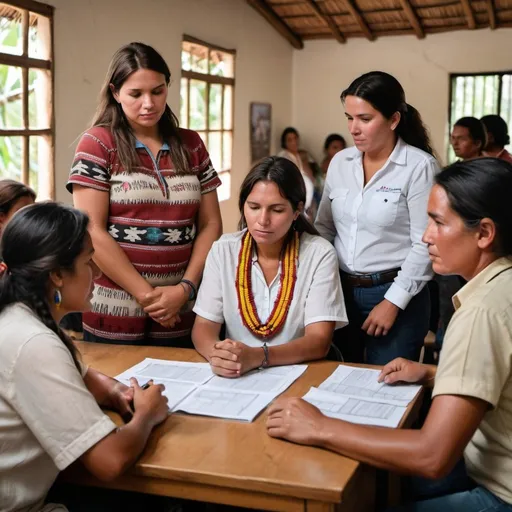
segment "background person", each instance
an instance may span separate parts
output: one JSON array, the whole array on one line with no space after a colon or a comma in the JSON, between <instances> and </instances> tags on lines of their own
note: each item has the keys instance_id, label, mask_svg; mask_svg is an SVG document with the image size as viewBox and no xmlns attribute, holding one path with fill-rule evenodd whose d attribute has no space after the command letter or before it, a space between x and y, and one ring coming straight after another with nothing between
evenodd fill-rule
<instances>
[{"instance_id":1,"label":"background person","mask_svg":"<svg viewBox=\"0 0 512 512\"><path fill-rule=\"evenodd\" d=\"M487 134L487 144L485 147L484 155L486 156L500 158L512 164L512 156L505 148L506 145L510 144L510 138L508 132L508 126L504 119L498 115L489 115L482 117L480 121L484 124Z\"/></svg>"},{"instance_id":2,"label":"background person","mask_svg":"<svg viewBox=\"0 0 512 512\"><path fill-rule=\"evenodd\" d=\"M464 160L481 157L484 149L487 143L487 137L484 124L476 118L470 116L461 118L455 122L450 138L450 142L455 154L459 159Z\"/></svg>"}]
</instances>

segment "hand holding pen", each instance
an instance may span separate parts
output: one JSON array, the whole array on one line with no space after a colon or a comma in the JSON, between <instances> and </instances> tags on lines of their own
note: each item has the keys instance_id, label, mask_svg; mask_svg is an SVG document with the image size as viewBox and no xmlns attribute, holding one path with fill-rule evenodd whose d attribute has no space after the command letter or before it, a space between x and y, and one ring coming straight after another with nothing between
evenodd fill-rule
<instances>
[{"instance_id":1,"label":"hand holding pen","mask_svg":"<svg viewBox=\"0 0 512 512\"><path fill-rule=\"evenodd\" d=\"M123 420L127 423L132 420L136 413L149 417L153 420L154 425L158 424L166 418L168 413L167 404L167 398L162 394L165 388L162 384L154 384L153 380L149 381L142 386L140 386L135 378L131 378L130 382L133 389L133 401L131 405L131 412L130 416L127 414L123 416Z\"/></svg>"}]
</instances>

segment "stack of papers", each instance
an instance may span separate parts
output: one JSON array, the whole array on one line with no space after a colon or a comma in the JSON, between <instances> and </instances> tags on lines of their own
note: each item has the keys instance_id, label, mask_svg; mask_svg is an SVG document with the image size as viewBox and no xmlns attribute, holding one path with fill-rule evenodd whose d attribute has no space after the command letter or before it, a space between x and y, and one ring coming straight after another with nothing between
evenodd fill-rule
<instances>
[{"instance_id":1,"label":"stack of papers","mask_svg":"<svg viewBox=\"0 0 512 512\"><path fill-rule=\"evenodd\" d=\"M115 377L128 386L130 377L135 377L141 386L151 379L157 384L163 384L165 388L164 394L168 399L170 412L182 411L187 413L232 419L250 422L276 397L288 388L306 369L308 365L294 365L268 368L254 371L235 379L222 378L213 374L208 363L197 363L169 361L148 358Z\"/></svg>"},{"instance_id":2,"label":"stack of papers","mask_svg":"<svg viewBox=\"0 0 512 512\"><path fill-rule=\"evenodd\" d=\"M389 385L378 382L379 370L366 369L346 366L340 366L317 388L313 386L303 398L317 407L327 416L340 419L354 423L379 426L394 427L398 426L409 404L415 397L422 387L418 385Z\"/></svg>"}]
</instances>

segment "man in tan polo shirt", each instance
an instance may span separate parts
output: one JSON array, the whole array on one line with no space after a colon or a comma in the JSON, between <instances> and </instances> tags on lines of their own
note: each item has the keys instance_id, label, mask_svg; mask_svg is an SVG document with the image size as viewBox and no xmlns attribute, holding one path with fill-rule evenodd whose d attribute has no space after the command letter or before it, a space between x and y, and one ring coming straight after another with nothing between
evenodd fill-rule
<instances>
[{"instance_id":1,"label":"man in tan polo shirt","mask_svg":"<svg viewBox=\"0 0 512 512\"><path fill-rule=\"evenodd\" d=\"M438 368L399 358L385 365L378 380L390 384L401 381L434 385L432 405L421 429L399 430L357 425L325 416L314 406L298 398L280 398L269 408L267 426L269 435L298 443L319 446L384 469L427 478L436 482L416 489L426 499L405 505L400 512L512 512L512 210L509 205L512 186L512 164L493 158L481 158L454 164L438 174L428 202L429 223L424 235L435 272L444 275L460 275L468 282L453 298L455 311L446 333ZM462 489L454 485L454 469L464 455L466 465L462 473L466 485Z\"/></svg>"}]
</instances>

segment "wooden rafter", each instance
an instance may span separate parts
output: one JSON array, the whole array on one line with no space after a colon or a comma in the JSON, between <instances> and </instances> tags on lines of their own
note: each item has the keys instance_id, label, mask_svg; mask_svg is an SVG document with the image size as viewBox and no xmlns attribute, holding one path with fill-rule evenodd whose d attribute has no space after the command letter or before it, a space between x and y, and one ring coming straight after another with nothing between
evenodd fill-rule
<instances>
[{"instance_id":1,"label":"wooden rafter","mask_svg":"<svg viewBox=\"0 0 512 512\"><path fill-rule=\"evenodd\" d=\"M318 18L327 24L335 39L340 43L345 43L345 38L332 18L327 14L322 12L314 0L305 0L306 4L310 7Z\"/></svg>"},{"instance_id":2,"label":"wooden rafter","mask_svg":"<svg viewBox=\"0 0 512 512\"><path fill-rule=\"evenodd\" d=\"M266 2L265 0L247 0L247 3L252 7L270 23L284 38L288 40L293 47L297 49L302 49L304 46L302 39L285 24L277 15Z\"/></svg>"},{"instance_id":3,"label":"wooden rafter","mask_svg":"<svg viewBox=\"0 0 512 512\"><path fill-rule=\"evenodd\" d=\"M373 41L375 38L369 27L361 14L358 9L353 0L343 0L348 10L359 26L361 30L368 40Z\"/></svg>"},{"instance_id":4,"label":"wooden rafter","mask_svg":"<svg viewBox=\"0 0 512 512\"><path fill-rule=\"evenodd\" d=\"M399 0L402 8L408 20L415 32L419 40L425 37L425 34L419 19L416 14L409 0Z\"/></svg>"},{"instance_id":5,"label":"wooden rafter","mask_svg":"<svg viewBox=\"0 0 512 512\"><path fill-rule=\"evenodd\" d=\"M491 29L494 30L496 29L496 16L494 4L493 0L486 0L486 5L488 13L489 23Z\"/></svg>"},{"instance_id":6,"label":"wooden rafter","mask_svg":"<svg viewBox=\"0 0 512 512\"><path fill-rule=\"evenodd\" d=\"M474 15L469 0L461 0L461 2L463 9L467 22L468 28L471 29L476 29L476 23Z\"/></svg>"}]
</instances>

